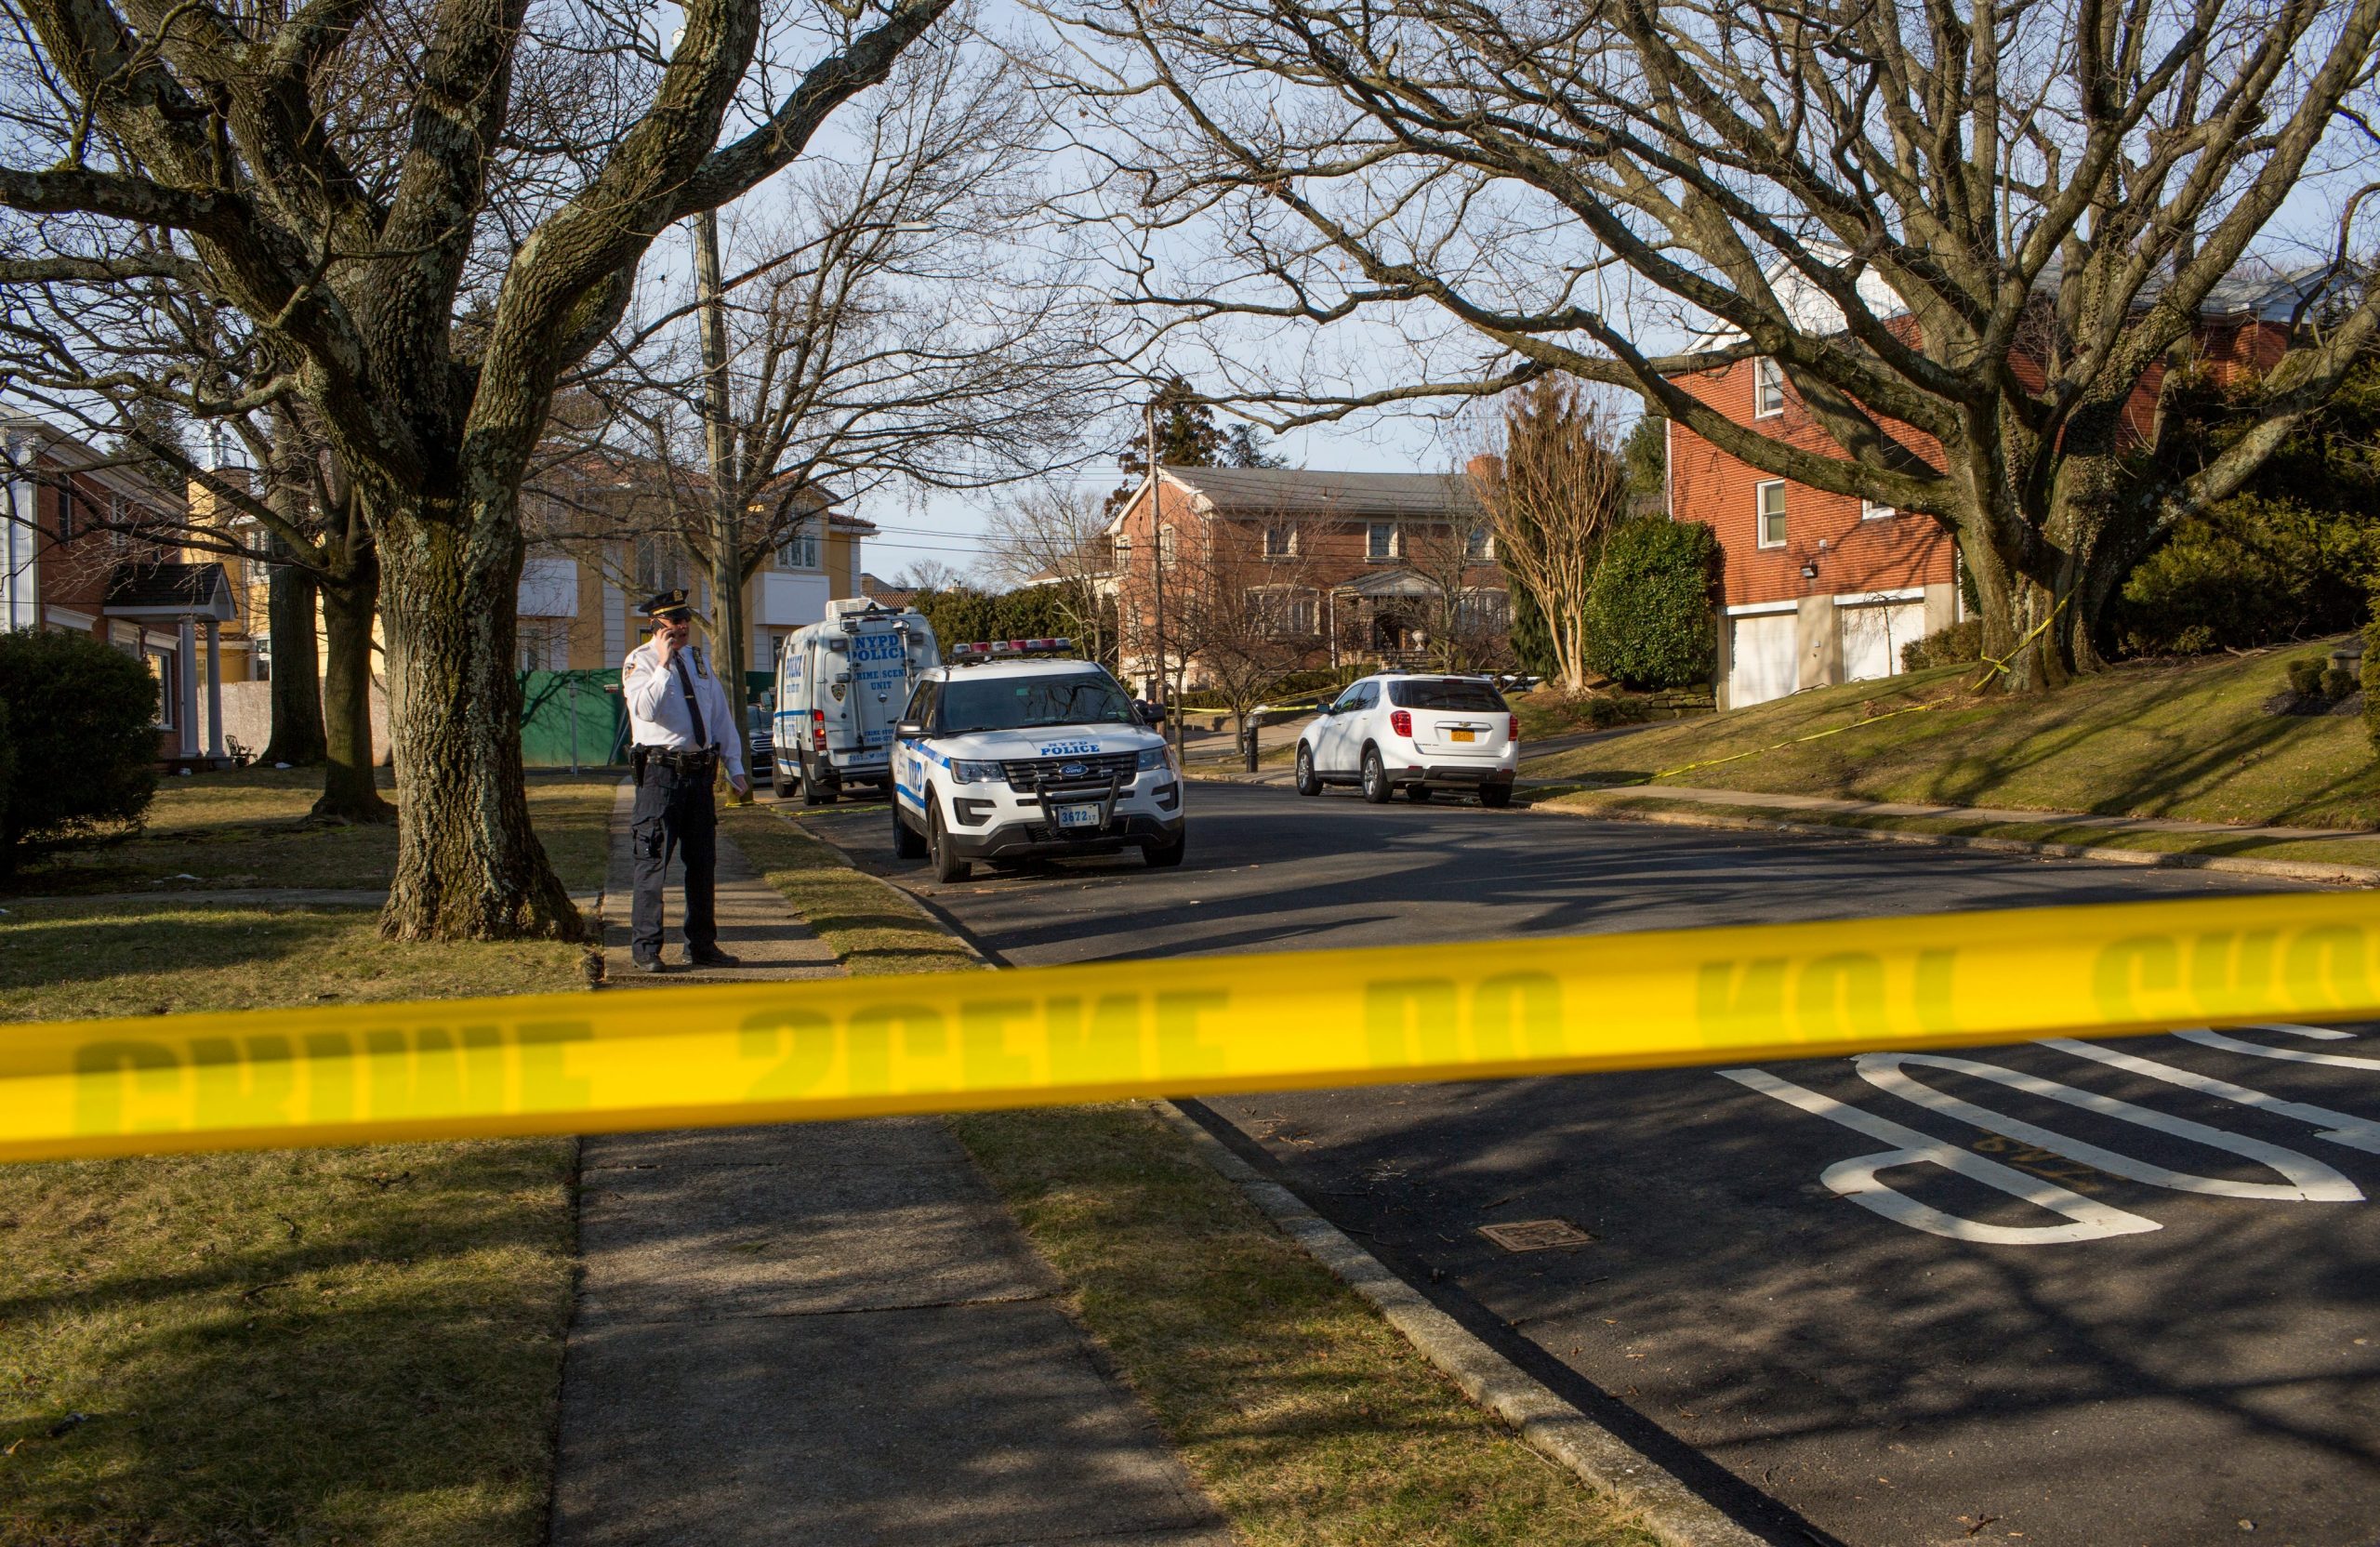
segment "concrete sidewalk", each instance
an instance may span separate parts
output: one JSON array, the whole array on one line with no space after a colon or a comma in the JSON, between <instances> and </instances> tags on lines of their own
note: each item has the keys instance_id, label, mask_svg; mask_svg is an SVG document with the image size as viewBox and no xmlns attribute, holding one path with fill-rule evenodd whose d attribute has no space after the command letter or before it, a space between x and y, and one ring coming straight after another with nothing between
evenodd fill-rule
<instances>
[{"instance_id":1,"label":"concrete sidewalk","mask_svg":"<svg viewBox=\"0 0 2380 1547\"><path fill-rule=\"evenodd\" d=\"M937 1118L899 1119L588 1138L581 1147L579 1292L566 1348L550 1543L557 1547L1227 1547L1232 1539L1132 1395L1109 1377L1056 1297L1060 1289L978 1170ZM838 975L830 954L721 840L721 945L745 960L733 973L668 973L636 984ZM615 874L625 881L626 811L613 830Z\"/></svg>"}]
</instances>

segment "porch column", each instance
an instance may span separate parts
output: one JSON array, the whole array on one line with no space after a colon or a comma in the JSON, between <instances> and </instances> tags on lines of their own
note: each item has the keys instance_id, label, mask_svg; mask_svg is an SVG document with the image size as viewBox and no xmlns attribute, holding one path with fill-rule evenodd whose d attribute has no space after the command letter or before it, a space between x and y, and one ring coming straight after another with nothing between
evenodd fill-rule
<instances>
[{"instance_id":1,"label":"porch column","mask_svg":"<svg viewBox=\"0 0 2380 1547\"><path fill-rule=\"evenodd\" d=\"M184 616L178 623L178 673L179 678L178 720L181 758L193 760L198 756L197 708L196 635L193 617Z\"/></svg>"},{"instance_id":2,"label":"porch column","mask_svg":"<svg viewBox=\"0 0 2380 1547\"><path fill-rule=\"evenodd\" d=\"M218 621L210 617L205 622L206 716L207 720L207 756L213 760L222 760L226 755L223 734Z\"/></svg>"}]
</instances>

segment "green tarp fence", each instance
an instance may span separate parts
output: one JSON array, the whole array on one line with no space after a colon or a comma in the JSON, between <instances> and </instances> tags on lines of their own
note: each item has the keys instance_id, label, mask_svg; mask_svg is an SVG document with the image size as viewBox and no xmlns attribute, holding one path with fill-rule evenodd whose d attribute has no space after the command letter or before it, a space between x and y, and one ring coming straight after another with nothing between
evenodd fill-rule
<instances>
[{"instance_id":1,"label":"green tarp fence","mask_svg":"<svg viewBox=\"0 0 2380 1547\"><path fill-rule=\"evenodd\" d=\"M523 701L522 752L524 765L535 767L603 766L626 761L627 718L619 690L620 673L615 668L593 670L521 672L520 677Z\"/></svg>"}]
</instances>

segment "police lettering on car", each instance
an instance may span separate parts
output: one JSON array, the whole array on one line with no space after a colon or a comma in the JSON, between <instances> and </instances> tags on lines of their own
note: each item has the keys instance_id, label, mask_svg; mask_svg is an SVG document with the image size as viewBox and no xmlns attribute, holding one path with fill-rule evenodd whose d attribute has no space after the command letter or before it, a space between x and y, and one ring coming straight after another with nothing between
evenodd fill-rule
<instances>
[{"instance_id":1,"label":"police lettering on car","mask_svg":"<svg viewBox=\"0 0 2380 1547\"><path fill-rule=\"evenodd\" d=\"M923 672L898 725L892 760L894 849L901 858L930 857L938 880L964 879L974 862L1103 853L1136 846L1154 867L1179 865L1186 850L1183 778L1165 740L1105 668L1073 656L1068 640L1030 640L956 645L942 665Z\"/></svg>"},{"instance_id":2,"label":"police lettering on car","mask_svg":"<svg viewBox=\"0 0 2380 1547\"><path fill-rule=\"evenodd\" d=\"M635 791L631 830L633 854L632 963L641 972L663 972L663 887L670 855L682 855L684 879L683 963L694 966L734 966L736 959L717 948L714 908L716 814L713 787L721 765L738 794L747 789L742 723L698 647L691 643L692 615L685 590L676 588L652 597L637 609L654 623L654 636L628 654L623 666L622 686L630 725Z\"/></svg>"}]
</instances>

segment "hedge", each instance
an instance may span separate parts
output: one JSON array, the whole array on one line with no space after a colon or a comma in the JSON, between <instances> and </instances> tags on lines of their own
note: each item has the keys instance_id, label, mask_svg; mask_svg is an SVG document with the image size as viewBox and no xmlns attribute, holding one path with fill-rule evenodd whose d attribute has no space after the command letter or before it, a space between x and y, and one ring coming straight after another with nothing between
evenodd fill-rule
<instances>
[{"instance_id":1,"label":"hedge","mask_svg":"<svg viewBox=\"0 0 2380 1547\"><path fill-rule=\"evenodd\" d=\"M1637 690L1669 688L1708 681L1714 670L1716 631L1714 602L1722 549L1709 526L1654 516L1624 521L1609 536L1590 588L1586 612L1586 655L1589 668Z\"/></svg>"},{"instance_id":2,"label":"hedge","mask_svg":"<svg viewBox=\"0 0 2380 1547\"><path fill-rule=\"evenodd\" d=\"M143 663L86 634L25 631L0 635L0 706L5 706L15 773L0 824L0 866L11 865L25 848L88 838L105 825L135 823L144 814L155 791L159 763L156 681Z\"/></svg>"}]
</instances>

